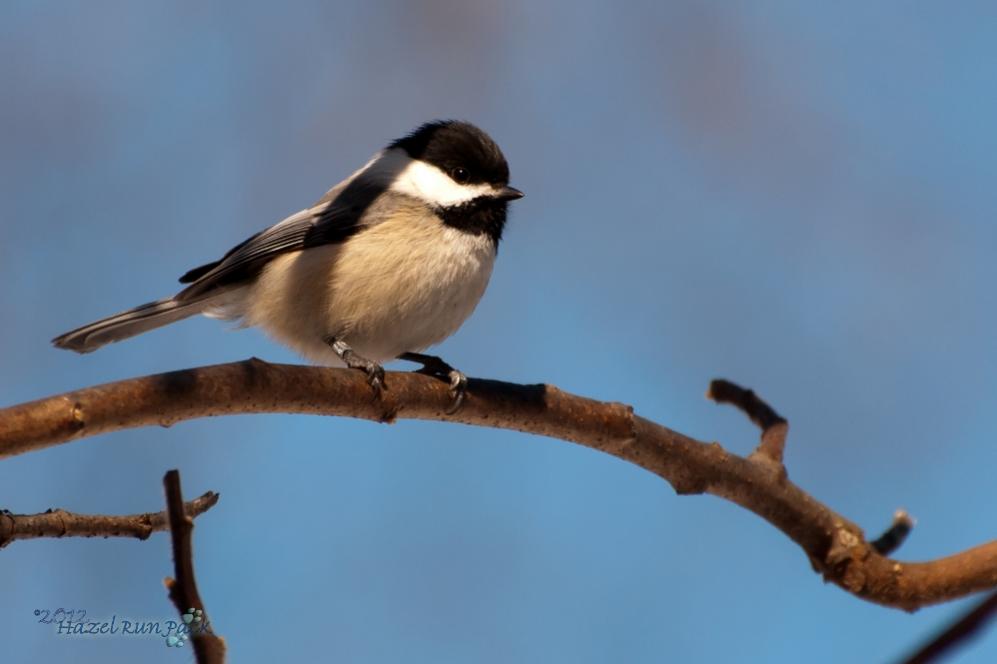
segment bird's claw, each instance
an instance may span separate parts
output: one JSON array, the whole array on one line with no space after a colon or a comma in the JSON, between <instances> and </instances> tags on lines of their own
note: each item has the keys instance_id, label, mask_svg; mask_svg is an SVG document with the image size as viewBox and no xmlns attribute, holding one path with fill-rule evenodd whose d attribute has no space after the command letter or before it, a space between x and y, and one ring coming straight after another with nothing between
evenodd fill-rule
<instances>
[{"instance_id":1,"label":"bird's claw","mask_svg":"<svg viewBox=\"0 0 997 664\"><path fill-rule=\"evenodd\" d=\"M448 381L451 403L446 412L449 416L458 411L464 402L468 386L468 379L464 374L436 356L417 353L404 353L398 358L407 361L417 362L424 365L415 372L443 380Z\"/></svg>"},{"instance_id":2,"label":"bird's claw","mask_svg":"<svg viewBox=\"0 0 997 664\"><path fill-rule=\"evenodd\" d=\"M385 387L385 371L381 365L371 362L369 365L363 368L366 374L368 383L371 387L376 397L380 397Z\"/></svg>"},{"instance_id":3,"label":"bird's claw","mask_svg":"<svg viewBox=\"0 0 997 664\"><path fill-rule=\"evenodd\" d=\"M450 408L446 411L449 416L457 412L463 404L467 390L468 380L466 376L461 372L455 369L451 368L448 375L450 381L449 390L452 401Z\"/></svg>"}]
</instances>

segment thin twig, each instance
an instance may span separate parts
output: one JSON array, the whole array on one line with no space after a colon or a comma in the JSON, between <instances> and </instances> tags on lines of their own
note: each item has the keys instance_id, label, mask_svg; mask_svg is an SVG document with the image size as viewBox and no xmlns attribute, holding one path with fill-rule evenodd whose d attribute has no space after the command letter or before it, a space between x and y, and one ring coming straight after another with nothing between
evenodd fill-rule
<instances>
[{"instance_id":1,"label":"thin twig","mask_svg":"<svg viewBox=\"0 0 997 664\"><path fill-rule=\"evenodd\" d=\"M904 510L900 509L895 512L893 522L889 528L878 538L870 543L874 550L881 555L889 555L898 549L904 542L914 526L914 519Z\"/></svg>"},{"instance_id":2,"label":"thin twig","mask_svg":"<svg viewBox=\"0 0 997 664\"><path fill-rule=\"evenodd\" d=\"M548 385L523 385L471 379L464 404L456 414L447 414L452 400L445 382L416 373L389 373L386 388L380 399L374 399L361 371L273 364L254 359L243 362L172 372L93 387L0 410L0 459L99 433L152 424L169 425L182 420L213 415L272 412L341 415L389 422L399 418L438 420L530 432L582 444L627 460L663 477L681 494L711 493L757 513L801 546L823 578L868 601L909 610L997 587L997 540L930 563L905 563L880 555L866 540L860 527L821 503L755 456L747 458L731 453L718 444L698 441L634 414L629 406L578 397Z\"/></svg>"},{"instance_id":3,"label":"thin twig","mask_svg":"<svg viewBox=\"0 0 997 664\"><path fill-rule=\"evenodd\" d=\"M991 593L982 601L977 604L969 611L959 618L911 655L903 660L903 664L927 664L941 660L967 641L978 636L986 625L997 613L997 593Z\"/></svg>"},{"instance_id":4,"label":"thin twig","mask_svg":"<svg viewBox=\"0 0 997 664\"><path fill-rule=\"evenodd\" d=\"M175 579L167 577L165 582L170 598L182 617L191 610L199 611L197 624L191 624L190 636L198 664L224 664L226 648L223 639L215 635L210 628L210 622L197 588L194 573L192 547L193 520L185 514L181 488L179 470L169 470L164 477L168 518L171 535L175 574Z\"/></svg>"},{"instance_id":5,"label":"thin twig","mask_svg":"<svg viewBox=\"0 0 997 664\"><path fill-rule=\"evenodd\" d=\"M50 537L134 537L144 541L154 532L168 530L167 512L146 513L120 516L80 514L59 509L50 509L43 513L26 515L0 511L0 549L17 540ZM217 504L220 495L210 491L195 499L184 504L185 513L192 517L198 516Z\"/></svg>"},{"instance_id":6,"label":"thin twig","mask_svg":"<svg viewBox=\"0 0 997 664\"><path fill-rule=\"evenodd\" d=\"M781 465L783 464L784 449L788 433L788 422L763 400L756 395L752 390L743 388L727 380L717 379L711 382L706 396L719 404L730 404L742 410L761 430L761 441L754 454Z\"/></svg>"}]
</instances>

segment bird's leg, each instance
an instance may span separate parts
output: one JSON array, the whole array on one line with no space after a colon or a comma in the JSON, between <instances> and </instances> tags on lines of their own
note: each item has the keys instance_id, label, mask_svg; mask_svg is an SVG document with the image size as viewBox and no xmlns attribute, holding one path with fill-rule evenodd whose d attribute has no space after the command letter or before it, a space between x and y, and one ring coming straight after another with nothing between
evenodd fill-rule
<instances>
[{"instance_id":1,"label":"bird's leg","mask_svg":"<svg viewBox=\"0 0 997 664\"><path fill-rule=\"evenodd\" d=\"M450 393L453 401L447 413L452 414L458 410L462 404L467 390L468 381L467 377L437 356L411 352L404 352L397 359L419 363L424 366L416 372L449 381Z\"/></svg>"},{"instance_id":2,"label":"bird's leg","mask_svg":"<svg viewBox=\"0 0 997 664\"><path fill-rule=\"evenodd\" d=\"M329 345L348 368L361 370L367 375L367 381L372 388L376 396L380 396L381 392L385 387L385 373L382 366L358 354L347 344L341 340L329 336L324 339L325 343Z\"/></svg>"}]
</instances>

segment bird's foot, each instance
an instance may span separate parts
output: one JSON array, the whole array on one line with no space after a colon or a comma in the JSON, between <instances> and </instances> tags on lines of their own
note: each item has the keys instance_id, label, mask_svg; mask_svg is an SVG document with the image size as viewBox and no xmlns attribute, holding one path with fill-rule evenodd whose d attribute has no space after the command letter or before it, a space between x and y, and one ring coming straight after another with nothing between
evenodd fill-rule
<instances>
[{"instance_id":1,"label":"bird's foot","mask_svg":"<svg viewBox=\"0 0 997 664\"><path fill-rule=\"evenodd\" d=\"M464 374L447 363L437 356L408 352L399 355L398 359L420 363L424 365L417 372L447 381L449 385L449 391L451 398L451 404L446 413L452 414L458 411L463 404L467 390L468 380Z\"/></svg>"},{"instance_id":2,"label":"bird's foot","mask_svg":"<svg viewBox=\"0 0 997 664\"><path fill-rule=\"evenodd\" d=\"M381 365L357 354L347 343L328 336L325 341L345 364L349 368L363 371L366 375L368 384L372 387L375 397L380 397L386 387L385 378L385 371Z\"/></svg>"}]
</instances>

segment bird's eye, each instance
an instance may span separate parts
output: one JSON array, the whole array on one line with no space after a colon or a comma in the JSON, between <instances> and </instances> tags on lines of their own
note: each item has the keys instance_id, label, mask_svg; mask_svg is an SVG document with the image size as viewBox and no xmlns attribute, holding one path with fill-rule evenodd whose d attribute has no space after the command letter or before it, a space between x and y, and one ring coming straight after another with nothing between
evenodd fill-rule
<instances>
[{"instance_id":1,"label":"bird's eye","mask_svg":"<svg viewBox=\"0 0 997 664\"><path fill-rule=\"evenodd\" d=\"M467 183L470 177L470 175L467 169L463 167L456 167L451 170L451 176L454 181L460 184Z\"/></svg>"}]
</instances>

